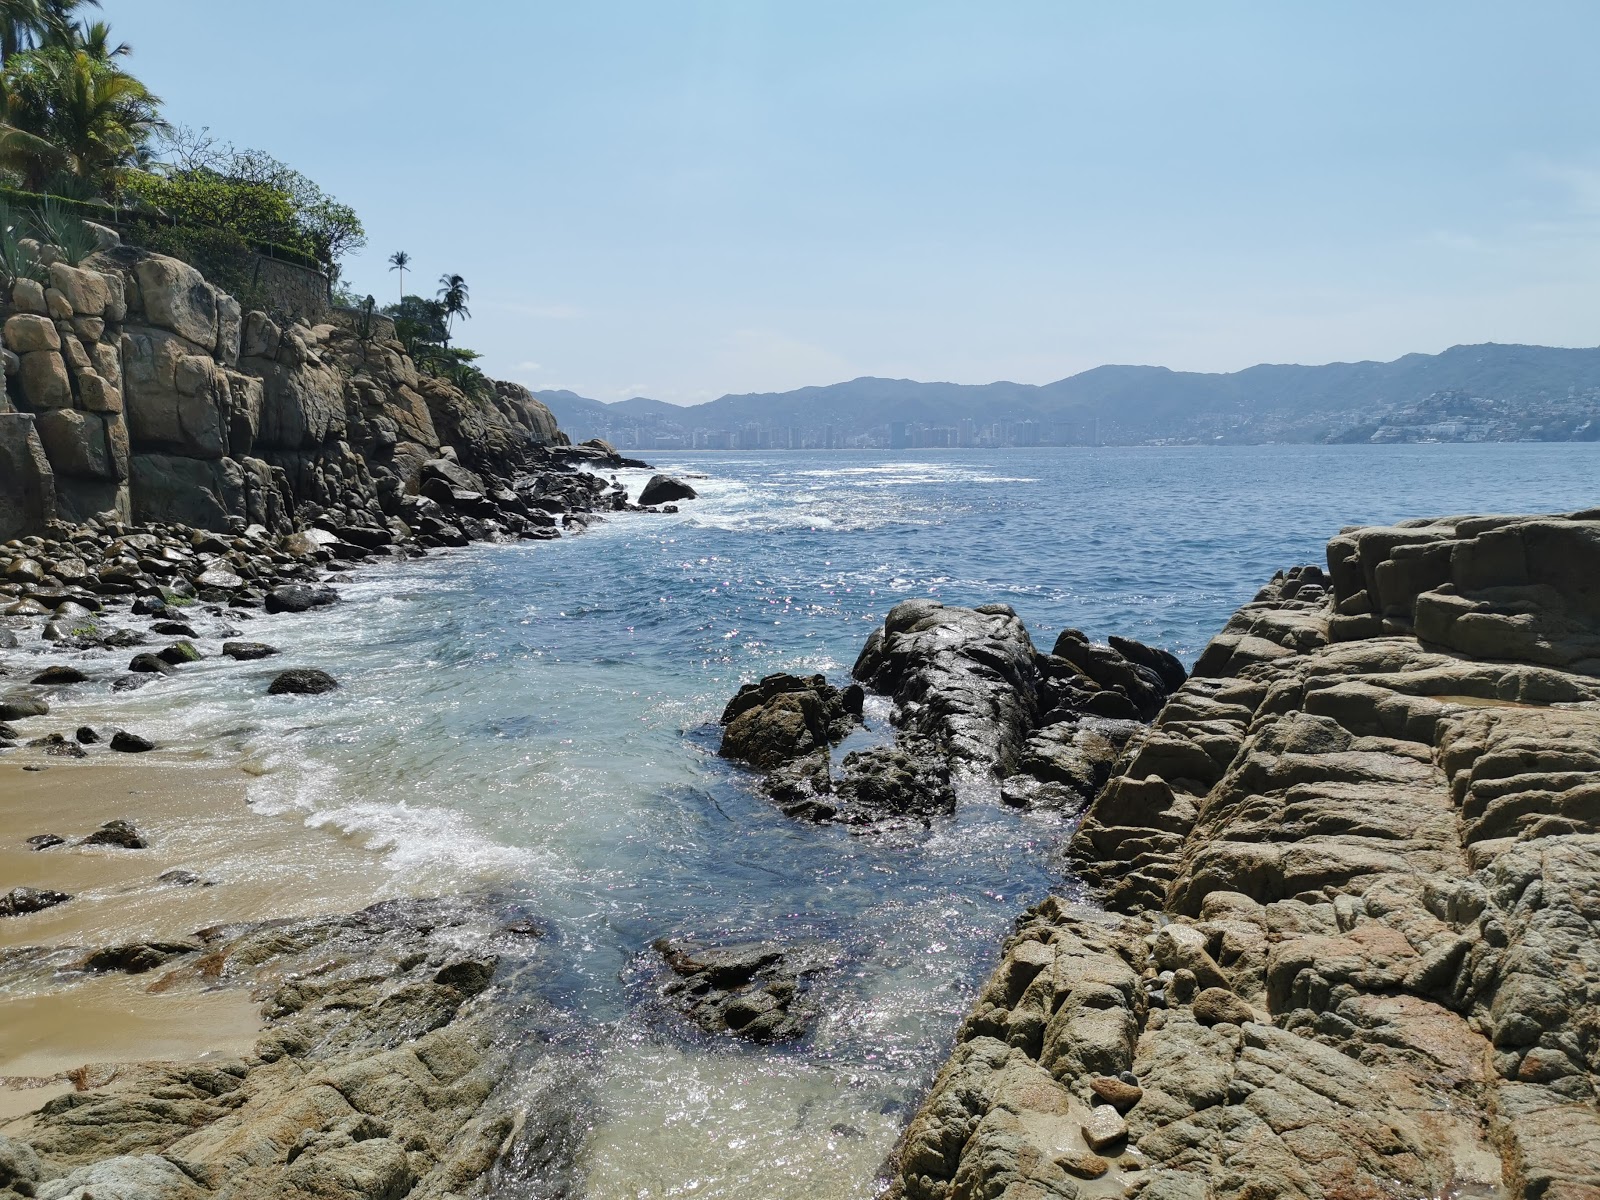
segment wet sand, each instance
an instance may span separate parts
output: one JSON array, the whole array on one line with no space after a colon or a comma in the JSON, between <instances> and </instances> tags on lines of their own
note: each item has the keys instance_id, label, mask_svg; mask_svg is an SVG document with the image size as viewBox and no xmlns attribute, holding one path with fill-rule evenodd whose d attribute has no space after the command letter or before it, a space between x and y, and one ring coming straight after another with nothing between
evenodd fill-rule
<instances>
[{"instance_id":1,"label":"wet sand","mask_svg":"<svg viewBox=\"0 0 1600 1200\"><path fill-rule=\"evenodd\" d=\"M73 1087L64 1074L87 1064L187 1060L248 1052L260 1030L257 1003L242 989L193 985L151 990L166 973L89 975L69 968L89 949L133 942L189 940L200 929L225 923L353 911L377 899L388 877L378 855L332 829L308 827L299 814L263 815L247 804L248 775L236 768L147 754L135 760L85 761L49 759L24 750L0 765L0 890L24 886L68 892L74 899L38 913L0 919L0 1123ZM72 845L106 821L130 820L150 844L143 851ZM193 872L208 883L179 886L157 880L172 868ZM54 832L69 843L41 851L26 846L29 835ZM43 771L25 771L26 763L49 765Z\"/></svg>"}]
</instances>

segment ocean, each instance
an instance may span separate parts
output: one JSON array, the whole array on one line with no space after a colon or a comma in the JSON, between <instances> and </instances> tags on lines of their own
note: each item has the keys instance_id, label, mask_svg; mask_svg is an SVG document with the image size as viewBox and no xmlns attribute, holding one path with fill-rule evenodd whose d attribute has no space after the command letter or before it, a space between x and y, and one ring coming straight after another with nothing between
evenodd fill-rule
<instances>
[{"instance_id":1,"label":"ocean","mask_svg":"<svg viewBox=\"0 0 1600 1200\"><path fill-rule=\"evenodd\" d=\"M1050 890L1073 890L1060 853L1070 826L1054 815L1018 815L974 794L952 820L925 831L867 834L788 821L716 754L718 712L741 683L780 669L844 679L864 639L897 600L1012 604L1045 650L1064 627L1139 638L1188 660L1278 568L1321 560L1324 541L1344 525L1467 512L1563 511L1600 504L1600 445L1329 446L685 455L657 464L700 490L676 515L625 514L561 542L476 546L358 572L339 606L307 616L261 616L244 631L285 651L266 663L204 662L115 702L116 720L170 745L250 766L250 803L268 817L334 828L373 851L373 895L485 892L521 901L547 928L540 971L523 985L570 1021L560 1051L582 1060L583 1193L591 1197L870 1197L877 1169L934 1071L1015 916ZM665 935L821 941L838 962L818 983L822 1017L803 1044L762 1049L696 1037L653 1003L651 940ZM344 684L326 697L265 697L264 680L288 665L324 667ZM211 872L224 884L253 870L243 858ZM648 472L622 473L635 495ZM507 1194L542 1196L536 1179ZM103 696L74 701L89 715Z\"/></svg>"}]
</instances>

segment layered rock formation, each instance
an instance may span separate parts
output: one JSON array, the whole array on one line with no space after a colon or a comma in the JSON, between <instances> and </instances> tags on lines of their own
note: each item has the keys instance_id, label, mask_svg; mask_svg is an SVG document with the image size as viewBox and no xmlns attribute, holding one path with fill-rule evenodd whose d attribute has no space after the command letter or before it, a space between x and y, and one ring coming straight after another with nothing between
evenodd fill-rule
<instances>
[{"instance_id":1,"label":"layered rock formation","mask_svg":"<svg viewBox=\"0 0 1600 1200\"><path fill-rule=\"evenodd\" d=\"M498 480L509 480L536 447L566 444L548 410L518 385L501 383L479 396L418 372L386 319L343 313L318 326L249 312L184 262L120 244L105 230L102 250L74 268L47 246L49 283L19 279L1 306L7 398L0 407L31 415L37 443L29 440L26 419L0 414L0 537L41 531L46 520L169 523L222 531L257 524L279 533L326 514L351 524L404 515L404 499L420 493L422 464L443 457Z\"/></svg>"},{"instance_id":2,"label":"layered rock formation","mask_svg":"<svg viewBox=\"0 0 1600 1200\"><path fill-rule=\"evenodd\" d=\"M1072 842L1069 858L1105 908L1053 897L1024 917L899 1152L892 1195L917 1200L1135 1193L1154 1198L1510 1195L1555 1200L1599 1195L1600 937L1595 934L1600 877L1600 611L1600 512L1541 518L1468 518L1344 532L1329 544L1327 573L1307 567L1282 575L1235 615L1149 729L1131 739Z\"/></svg>"},{"instance_id":3,"label":"layered rock formation","mask_svg":"<svg viewBox=\"0 0 1600 1200\"><path fill-rule=\"evenodd\" d=\"M348 917L201 931L189 942L100 948L64 969L145 975L151 990L176 993L220 986L252 986L262 998L267 1030L249 1057L189 1063L89 1066L76 1073L77 1090L51 1101L0 1136L0 1196L84 1200L92 1196L169 1200L243 1200L266 1196L447 1198L518 1186L514 1171L549 1178L540 1143L563 1141L553 1122L576 1120L581 1109L572 1079L550 1072L560 1103L533 1090L513 1093L506 1084L519 1046L499 1035L517 971L533 958L536 943L521 923L499 920L494 910L458 902L391 901ZM10 978L60 968L61 953L26 952L5 964Z\"/></svg>"}]
</instances>

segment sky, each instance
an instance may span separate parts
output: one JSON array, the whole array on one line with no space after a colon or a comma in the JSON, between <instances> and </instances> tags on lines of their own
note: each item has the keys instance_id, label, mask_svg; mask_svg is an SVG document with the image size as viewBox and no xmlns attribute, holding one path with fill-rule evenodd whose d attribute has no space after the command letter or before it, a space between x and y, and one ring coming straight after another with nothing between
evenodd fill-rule
<instances>
[{"instance_id":1,"label":"sky","mask_svg":"<svg viewBox=\"0 0 1600 1200\"><path fill-rule=\"evenodd\" d=\"M959 382L1048 382L1106 362L1225 372L1257 363L1380 360L1485 340L1584 347L1600 340L1600 3L1421 0L1319 4L1174 0L972 0L968 3L837 0L460 0L452 6L409 0L103 0L105 15L135 52L127 65L165 100L168 118L287 161L359 212L371 242L346 268L352 286L385 302L399 293L389 253L412 255L406 290L432 294L446 271L467 277L472 318L458 334L493 376L613 401L640 394L681 404L873 375Z\"/></svg>"}]
</instances>

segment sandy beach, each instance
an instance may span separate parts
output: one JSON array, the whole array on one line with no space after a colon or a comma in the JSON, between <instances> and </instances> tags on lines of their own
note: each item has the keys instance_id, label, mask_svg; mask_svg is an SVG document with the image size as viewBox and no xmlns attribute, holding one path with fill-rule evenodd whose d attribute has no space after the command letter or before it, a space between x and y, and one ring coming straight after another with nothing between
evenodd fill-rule
<instances>
[{"instance_id":1,"label":"sandy beach","mask_svg":"<svg viewBox=\"0 0 1600 1200\"><path fill-rule=\"evenodd\" d=\"M74 899L44 911L0 920L0 1123L16 1117L82 1081L115 1071L113 1064L241 1055L249 1050L261 1027L257 1003L243 988L210 986L190 973L99 974L72 969L90 950L137 943L193 940L196 931L217 925L351 911L371 902L385 880L378 856L331 829L306 826L300 814L262 815L247 803L248 776L237 768L156 756L110 762L49 759L24 750L0 766L0 878L5 888L28 887L68 892ZM130 821L150 844L137 850L74 844L114 818ZM26 840L42 832L64 837L66 843L37 851ZM159 880L175 869L191 873L202 881L183 885Z\"/></svg>"}]
</instances>

